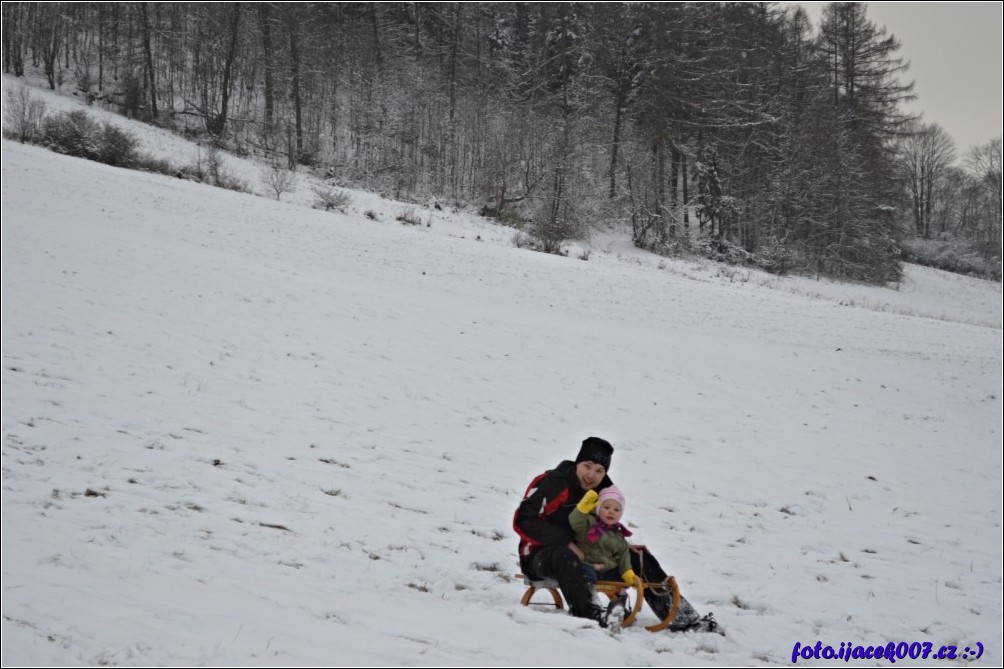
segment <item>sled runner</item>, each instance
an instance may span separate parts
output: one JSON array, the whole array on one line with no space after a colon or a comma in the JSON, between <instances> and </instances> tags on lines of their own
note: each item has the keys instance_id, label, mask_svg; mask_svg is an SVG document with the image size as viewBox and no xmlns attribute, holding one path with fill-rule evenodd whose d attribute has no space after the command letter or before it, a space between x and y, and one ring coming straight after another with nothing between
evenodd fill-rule
<instances>
[{"instance_id":1,"label":"sled runner","mask_svg":"<svg viewBox=\"0 0 1004 669\"><path fill-rule=\"evenodd\" d=\"M680 605L680 593L675 577L669 576L666 582L658 583L644 582L636 586L622 582L610 581L599 581L595 583L596 591L612 599L619 595L624 590L635 590L634 606L625 617L622 626L626 627L632 624L642 607L646 590L652 595L670 598L671 604L668 614L656 624L644 627L649 631L656 632L666 629L676 616ZM564 609L564 602L556 580L531 580L523 574L517 574L517 578L521 578L528 587L521 600L522 605L529 606L534 596L538 591L545 590L549 592L557 609Z\"/></svg>"}]
</instances>

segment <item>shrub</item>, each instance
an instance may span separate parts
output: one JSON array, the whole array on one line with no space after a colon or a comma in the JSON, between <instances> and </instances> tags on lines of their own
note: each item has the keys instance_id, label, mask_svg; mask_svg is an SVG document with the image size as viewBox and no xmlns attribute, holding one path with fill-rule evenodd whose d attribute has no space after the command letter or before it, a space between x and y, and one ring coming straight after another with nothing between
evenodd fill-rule
<instances>
[{"instance_id":1,"label":"shrub","mask_svg":"<svg viewBox=\"0 0 1004 669\"><path fill-rule=\"evenodd\" d=\"M177 175L184 178L239 192L252 192L246 182L231 175L224 165L222 152L216 146L210 146L205 149L201 149L195 163L186 166L177 171Z\"/></svg>"},{"instance_id":2,"label":"shrub","mask_svg":"<svg viewBox=\"0 0 1004 669\"><path fill-rule=\"evenodd\" d=\"M124 167L134 167L138 159L136 149L138 142L137 138L130 133L118 128L111 124L105 124L100 136L98 160L109 165Z\"/></svg>"},{"instance_id":3,"label":"shrub","mask_svg":"<svg viewBox=\"0 0 1004 669\"><path fill-rule=\"evenodd\" d=\"M988 257L979 250L975 244L963 239L924 239L916 238L905 240L902 244L902 256L905 261L958 273L1001 281L1001 257Z\"/></svg>"},{"instance_id":4,"label":"shrub","mask_svg":"<svg viewBox=\"0 0 1004 669\"><path fill-rule=\"evenodd\" d=\"M46 117L44 124L43 143L52 150L64 154L93 160L97 160L100 153L100 143L99 130L97 125L82 109L69 112L62 112L52 116Z\"/></svg>"},{"instance_id":5,"label":"shrub","mask_svg":"<svg viewBox=\"0 0 1004 669\"><path fill-rule=\"evenodd\" d=\"M518 231L514 236L512 240L513 245L520 249L524 248L540 252L563 256L567 256L567 250L561 246L562 242L559 240L554 240L542 239L534 235L524 231Z\"/></svg>"},{"instance_id":6,"label":"shrub","mask_svg":"<svg viewBox=\"0 0 1004 669\"><path fill-rule=\"evenodd\" d=\"M253 193L247 182L238 178L227 175L219 180L216 185L221 188L244 193Z\"/></svg>"},{"instance_id":7,"label":"shrub","mask_svg":"<svg viewBox=\"0 0 1004 669\"><path fill-rule=\"evenodd\" d=\"M317 199L315 205L318 209L323 207L324 211L337 210L345 214L347 207L352 203L352 197L346 192L327 184L315 186L312 189Z\"/></svg>"},{"instance_id":8,"label":"shrub","mask_svg":"<svg viewBox=\"0 0 1004 669\"><path fill-rule=\"evenodd\" d=\"M167 159L157 158L147 155L137 155L133 163L133 168L139 170L182 178L184 177L184 171L172 165Z\"/></svg>"},{"instance_id":9,"label":"shrub","mask_svg":"<svg viewBox=\"0 0 1004 669\"><path fill-rule=\"evenodd\" d=\"M478 214L488 218L495 218L500 224L516 228L520 228L527 222L519 212L514 205L504 209L500 215L496 206L490 205L484 205ZM460 208L459 205L454 208Z\"/></svg>"},{"instance_id":10,"label":"shrub","mask_svg":"<svg viewBox=\"0 0 1004 669\"><path fill-rule=\"evenodd\" d=\"M45 118L42 143L52 150L64 154L96 161L118 167L134 167L138 159L136 148L139 142L134 135L111 124L100 125L92 119L82 109L69 112L63 112Z\"/></svg>"},{"instance_id":11,"label":"shrub","mask_svg":"<svg viewBox=\"0 0 1004 669\"><path fill-rule=\"evenodd\" d=\"M210 145L206 149L204 153L200 153L199 161L200 169L205 165L203 172L209 179L213 186L221 186L221 182L229 179L223 164L222 152L215 146Z\"/></svg>"},{"instance_id":12,"label":"shrub","mask_svg":"<svg viewBox=\"0 0 1004 669\"><path fill-rule=\"evenodd\" d=\"M121 104L122 112L126 117L134 117L138 116L142 105L143 93L143 83L140 76L136 73L130 71L125 73L121 82L122 98Z\"/></svg>"},{"instance_id":13,"label":"shrub","mask_svg":"<svg viewBox=\"0 0 1004 669\"><path fill-rule=\"evenodd\" d=\"M282 193L295 191L296 187L296 180L295 173L278 165L273 165L262 170L261 177L263 182L270 191L274 193L277 201L280 200Z\"/></svg>"},{"instance_id":14,"label":"shrub","mask_svg":"<svg viewBox=\"0 0 1004 669\"><path fill-rule=\"evenodd\" d=\"M94 76L91 69L91 64L90 57L81 53L78 60L74 63L73 72L79 93L84 95L89 105L93 103L95 97L91 90L94 84Z\"/></svg>"},{"instance_id":15,"label":"shrub","mask_svg":"<svg viewBox=\"0 0 1004 669\"><path fill-rule=\"evenodd\" d=\"M541 251L558 255L566 255L561 246L569 240L582 238L585 233L586 226L578 210L578 206L571 197L567 197L557 204L549 200L544 200L538 205L536 213L532 221L527 224L527 229L539 242Z\"/></svg>"},{"instance_id":16,"label":"shrub","mask_svg":"<svg viewBox=\"0 0 1004 669\"><path fill-rule=\"evenodd\" d=\"M20 82L19 86L10 87L5 93L4 131L4 136L22 143L33 143L38 141L42 133L42 126L46 105L42 100L32 95L27 86Z\"/></svg>"},{"instance_id":17,"label":"shrub","mask_svg":"<svg viewBox=\"0 0 1004 669\"><path fill-rule=\"evenodd\" d=\"M698 254L715 261L731 264L746 264L752 262L752 255L740 246L726 239L708 236L698 238L695 249Z\"/></svg>"},{"instance_id":18,"label":"shrub","mask_svg":"<svg viewBox=\"0 0 1004 669\"><path fill-rule=\"evenodd\" d=\"M414 207L403 211L396 217L397 221L407 225L412 225L421 226L423 223L419 214L415 211Z\"/></svg>"},{"instance_id":19,"label":"shrub","mask_svg":"<svg viewBox=\"0 0 1004 669\"><path fill-rule=\"evenodd\" d=\"M780 275L785 275L800 268L806 267L807 263L804 252L799 245L788 244L776 239L771 239L752 255L752 260L754 264L769 272Z\"/></svg>"}]
</instances>

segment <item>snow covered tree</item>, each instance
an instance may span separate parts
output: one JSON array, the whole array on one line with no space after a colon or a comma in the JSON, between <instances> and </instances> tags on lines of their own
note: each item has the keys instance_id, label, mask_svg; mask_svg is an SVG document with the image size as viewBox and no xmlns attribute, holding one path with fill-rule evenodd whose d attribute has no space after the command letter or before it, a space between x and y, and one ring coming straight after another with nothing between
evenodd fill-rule
<instances>
[{"instance_id":1,"label":"snow covered tree","mask_svg":"<svg viewBox=\"0 0 1004 669\"><path fill-rule=\"evenodd\" d=\"M818 51L827 61L834 104L849 111L849 120L856 129L883 139L909 131L908 125L916 118L902 112L900 105L916 97L912 94L913 83L901 83L898 77L908 69L908 64L895 55L900 47L900 41L868 19L865 4L857 2L834 2L825 7L819 31Z\"/></svg>"},{"instance_id":2,"label":"snow covered tree","mask_svg":"<svg viewBox=\"0 0 1004 669\"><path fill-rule=\"evenodd\" d=\"M308 165L376 190L414 199L432 196L478 205L514 226L532 221L548 237L576 234L590 224L631 223L634 243L667 254L687 249L701 232L709 232L765 266L839 273L858 264L868 253L895 253L884 226L889 208L899 206L903 188L892 179L892 140L909 125L898 104L910 97L895 39L869 21L861 3L835 3L826 9L818 40L811 38L806 13L766 3L650 3L617 5L566 3L334 3L227 5L151 3L4 4L3 53L5 68L18 74L27 63L48 71L55 88L72 72L79 90L121 111L151 117L223 148L285 158L287 166ZM856 248L853 262L831 262L840 249ZM857 175L840 181L821 168L821 164ZM689 229L692 214L699 213L701 231ZM975 224L975 205L966 208L969 229ZM845 241L833 244L830 233L839 228Z\"/></svg>"},{"instance_id":3,"label":"snow covered tree","mask_svg":"<svg viewBox=\"0 0 1004 669\"><path fill-rule=\"evenodd\" d=\"M840 214L837 221L841 230L858 236L853 245L839 244L828 247L840 261L832 265L839 274L865 280L884 281L898 276L898 246L892 222L900 199L896 183L893 139L906 134L916 118L904 113L899 105L912 98L912 83L902 84L898 78L909 66L896 56L899 42L867 18L865 4L853 2L837 2L825 7L817 41L817 51L825 63L828 74L832 106L839 124L836 143L830 143L834 168L852 160L854 186L837 194Z\"/></svg>"}]
</instances>

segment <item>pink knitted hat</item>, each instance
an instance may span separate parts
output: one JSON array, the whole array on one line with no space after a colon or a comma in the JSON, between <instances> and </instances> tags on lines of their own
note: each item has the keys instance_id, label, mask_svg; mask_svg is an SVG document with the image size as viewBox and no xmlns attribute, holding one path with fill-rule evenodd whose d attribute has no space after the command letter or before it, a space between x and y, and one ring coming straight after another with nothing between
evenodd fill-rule
<instances>
[{"instance_id":1,"label":"pink knitted hat","mask_svg":"<svg viewBox=\"0 0 1004 669\"><path fill-rule=\"evenodd\" d=\"M612 499L618 502L623 510L625 507L625 498L620 489L615 486L608 486L599 492L597 503L597 507L603 504L604 501Z\"/></svg>"}]
</instances>

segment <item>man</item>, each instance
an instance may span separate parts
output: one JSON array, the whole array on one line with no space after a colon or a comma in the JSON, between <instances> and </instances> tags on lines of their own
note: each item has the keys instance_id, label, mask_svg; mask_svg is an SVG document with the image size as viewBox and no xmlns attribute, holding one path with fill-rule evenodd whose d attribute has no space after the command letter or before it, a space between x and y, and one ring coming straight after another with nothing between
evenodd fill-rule
<instances>
[{"instance_id":1,"label":"man","mask_svg":"<svg viewBox=\"0 0 1004 669\"><path fill-rule=\"evenodd\" d=\"M514 516L514 528L520 538L519 550L520 564L524 574L535 580L552 579L557 581L573 616L595 619L603 627L618 626L623 618L625 597L613 600L606 610L595 603L586 578L581 569L583 553L574 542L574 534L569 523L569 515L589 489L599 491L614 485L608 476L613 450L611 443L597 437L588 437L582 444L575 461L564 461L554 468L536 477L529 486ZM724 634L711 614L701 617L685 599L681 597L679 612L668 628L673 631L711 631ZM641 546L631 550L632 570L648 583L662 583L668 578L656 559ZM663 618L669 613L670 600L654 586L645 589L645 599L658 617Z\"/></svg>"},{"instance_id":2,"label":"man","mask_svg":"<svg viewBox=\"0 0 1004 669\"><path fill-rule=\"evenodd\" d=\"M534 579L556 579L569 605L570 613L574 616L596 620L602 627L618 627L625 614L623 598L614 599L606 610L594 602L588 583L581 569L582 551L574 542L574 534L569 523L569 515L588 490L600 490L613 484L606 475L614 448L606 441L597 437L590 437L585 440L575 461L564 461L555 468L537 477L530 485L514 517L514 528L521 539L519 547L520 563L524 574Z\"/></svg>"}]
</instances>

